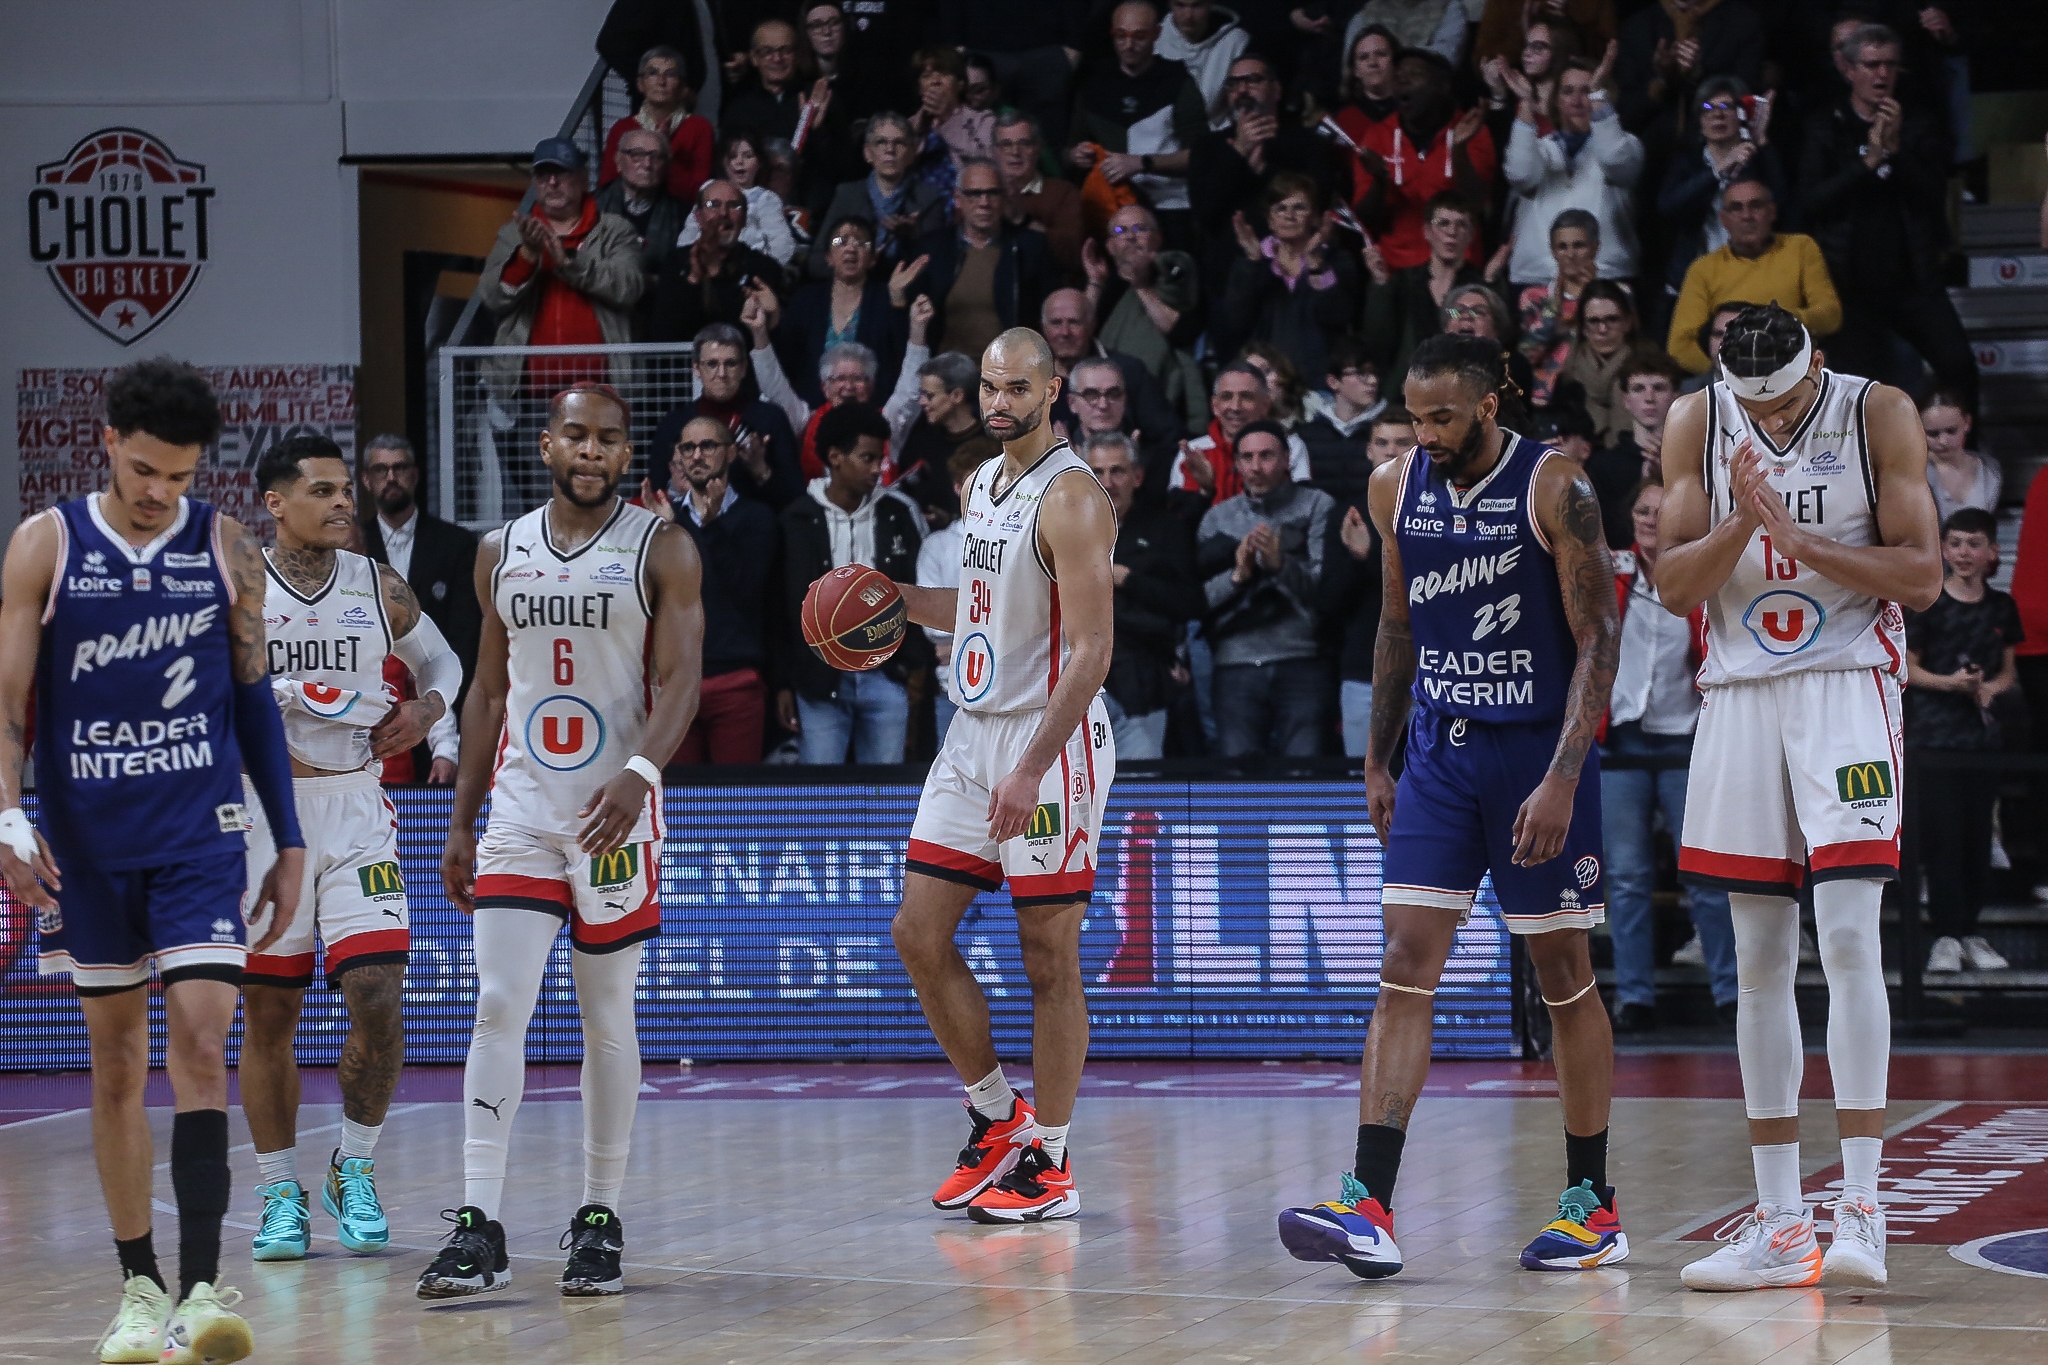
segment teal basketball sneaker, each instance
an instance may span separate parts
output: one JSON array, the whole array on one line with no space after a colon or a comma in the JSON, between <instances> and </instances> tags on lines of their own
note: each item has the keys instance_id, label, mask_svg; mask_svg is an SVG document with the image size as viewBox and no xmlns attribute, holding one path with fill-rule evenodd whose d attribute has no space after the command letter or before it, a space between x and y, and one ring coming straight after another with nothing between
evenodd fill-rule
<instances>
[{"instance_id":1,"label":"teal basketball sneaker","mask_svg":"<svg viewBox=\"0 0 2048 1365\"><path fill-rule=\"evenodd\" d=\"M308 1256L310 1237L309 1197L306 1190L295 1180L288 1179L271 1184L258 1186L256 1191L264 1200L258 1229L252 1240L252 1258L259 1262L301 1260Z\"/></svg>"},{"instance_id":2,"label":"teal basketball sneaker","mask_svg":"<svg viewBox=\"0 0 2048 1365\"><path fill-rule=\"evenodd\" d=\"M374 1187L374 1160L369 1158L341 1158L337 1148L323 1187L322 1208L337 1219L339 1239L345 1248L358 1253L374 1254L386 1249L390 1239L388 1223Z\"/></svg>"}]
</instances>

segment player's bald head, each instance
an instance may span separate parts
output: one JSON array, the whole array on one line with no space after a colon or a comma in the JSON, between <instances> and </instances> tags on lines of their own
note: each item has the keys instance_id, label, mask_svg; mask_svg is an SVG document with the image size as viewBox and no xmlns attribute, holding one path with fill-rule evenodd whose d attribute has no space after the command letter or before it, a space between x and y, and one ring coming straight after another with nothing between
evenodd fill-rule
<instances>
[{"instance_id":1,"label":"player's bald head","mask_svg":"<svg viewBox=\"0 0 2048 1365\"><path fill-rule=\"evenodd\" d=\"M1029 369L1034 380L1041 383L1051 379L1055 372L1055 359L1050 346L1041 334L1031 328L1015 327L1000 334L989 346L984 355L984 369Z\"/></svg>"}]
</instances>

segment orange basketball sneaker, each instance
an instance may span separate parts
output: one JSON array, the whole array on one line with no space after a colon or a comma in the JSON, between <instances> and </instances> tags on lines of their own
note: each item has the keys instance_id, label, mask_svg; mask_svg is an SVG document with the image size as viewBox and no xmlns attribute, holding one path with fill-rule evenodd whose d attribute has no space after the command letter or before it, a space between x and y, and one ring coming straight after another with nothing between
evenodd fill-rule
<instances>
[{"instance_id":1,"label":"orange basketball sneaker","mask_svg":"<svg viewBox=\"0 0 2048 1365\"><path fill-rule=\"evenodd\" d=\"M1081 1203L1070 1170L1071 1152L1065 1153L1056 1167L1039 1141L1033 1140L1007 1175L972 1200L967 1209L971 1220L983 1223L1011 1223L1036 1222L1076 1215Z\"/></svg>"},{"instance_id":2,"label":"orange basketball sneaker","mask_svg":"<svg viewBox=\"0 0 2048 1365\"><path fill-rule=\"evenodd\" d=\"M1035 1112L1020 1095L1015 1098L1009 1119L991 1120L968 1104L973 1127L969 1143L959 1151L956 1168L933 1194L932 1201L940 1209L962 1208L1013 1170L1023 1150L1030 1144L1035 1123Z\"/></svg>"}]
</instances>

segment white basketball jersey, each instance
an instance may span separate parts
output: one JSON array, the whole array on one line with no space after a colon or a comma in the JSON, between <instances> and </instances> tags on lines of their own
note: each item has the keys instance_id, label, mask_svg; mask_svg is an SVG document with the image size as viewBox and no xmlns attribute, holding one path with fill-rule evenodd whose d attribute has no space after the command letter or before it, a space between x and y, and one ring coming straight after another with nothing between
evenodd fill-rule
<instances>
[{"instance_id":1,"label":"white basketball jersey","mask_svg":"<svg viewBox=\"0 0 2048 1365\"><path fill-rule=\"evenodd\" d=\"M1700 682L1703 687L1809 671L1835 671L1874 667L1903 676L1903 616L1897 604L1862 595L1835 584L1771 544L1762 528L1755 532L1730 578L1707 602L1708 641ZM1733 513L1730 464L1744 443L1754 447L1791 518L1803 528L1851 547L1878 545L1876 480L1867 443L1865 408L1872 381L1822 370L1818 397L1786 444L1779 445L1762 432L1722 382L1712 385L1703 476L1713 525Z\"/></svg>"},{"instance_id":2,"label":"white basketball jersey","mask_svg":"<svg viewBox=\"0 0 2048 1365\"><path fill-rule=\"evenodd\" d=\"M952 665L959 706L980 713L1007 713L1044 709L1069 652L1062 628L1058 588L1040 554L1038 527L1042 498L1054 478L1074 469L1094 480L1089 466L1062 440L998 494L990 491L1005 466L1002 457L986 461L972 478L963 501L963 535Z\"/></svg>"},{"instance_id":3,"label":"white basketball jersey","mask_svg":"<svg viewBox=\"0 0 2048 1365\"><path fill-rule=\"evenodd\" d=\"M267 658L291 756L308 765L333 772L354 771L371 762L370 729L393 708L382 673L392 642L376 561L350 551L336 551L332 575L316 595L303 596L284 579L265 550L267 577L265 612Z\"/></svg>"},{"instance_id":4,"label":"white basketball jersey","mask_svg":"<svg viewBox=\"0 0 2048 1365\"><path fill-rule=\"evenodd\" d=\"M645 578L648 545L663 521L654 513L621 500L604 527L581 546L562 551L551 541L547 506L520 517L498 533L500 556L492 577L493 603L508 636L508 697L492 791L491 820L548 834L572 833L584 822L577 812L638 752L651 700L652 684L648 669L650 601ZM630 837L637 843L654 837L654 793ZM666 754L648 757L665 764Z\"/></svg>"}]
</instances>

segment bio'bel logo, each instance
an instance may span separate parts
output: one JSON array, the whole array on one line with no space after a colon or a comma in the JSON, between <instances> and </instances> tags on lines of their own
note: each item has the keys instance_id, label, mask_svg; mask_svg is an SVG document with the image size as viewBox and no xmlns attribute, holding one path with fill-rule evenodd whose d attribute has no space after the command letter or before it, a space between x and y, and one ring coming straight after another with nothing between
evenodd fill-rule
<instances>
[{"instance_id":1,"label":"bio'bel logo","mask_svg":"<svg viewBox=\"0 0 2048 1365\"><path fill-rule=\"evenodd\" d=\"M62 160L38 165L28 198L29 252L35 262L46 265L52 282L87 322L123 346L148 335L185 300L210 257L209 207L216 188L207 185L205 166L178 158L157 136L131 127L109 127L84 136Z\"/></svg>"},{"instance_id":2,"label":"bio'bel logo","mask_svg":"<svg viewBox=\"0 0 2048 1365\"><path fill-rule=\"evenodd\" d=\"M593 857L591 864L591 887L597 890L616 888L632 883L638 877L638 847L630 844L603 855Z\"/></svg>"}]
</instances>

